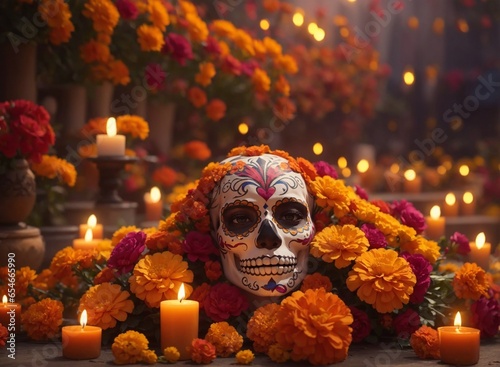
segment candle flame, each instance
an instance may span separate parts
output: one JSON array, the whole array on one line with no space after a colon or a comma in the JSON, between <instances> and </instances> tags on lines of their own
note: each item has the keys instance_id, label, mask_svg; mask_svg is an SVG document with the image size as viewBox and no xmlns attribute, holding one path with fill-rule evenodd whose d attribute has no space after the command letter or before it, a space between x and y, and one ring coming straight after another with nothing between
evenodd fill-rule
<instances>
[{"instance_id":1,"label":"candle flame","mask_svg":"<svg viewBox=\"0 0 500 367\"><path fill-rule=\"evenodd\" d=\"M82 330L83 330L87 323L87 313L86 309L84 309L80 317L80 325L82 326Z\"/></svg>"},{"instance_id":2,"label":"candle flame","mask_svg":"<svg viewBox=\"0 0 500 367\"><path fill-rule=\"evenodd\" d=\"M404 172L404 177L409 181L413 181L416 177L416 172L412 169L410 169Z\"/></svg>"},{"instance_id":3,"label":"candle flame","mask_svg":"<svg viewBox=\"0 0 500 367\"><path fill-rule=\"evenodd\" d=\"M457 331L459 331L462 323L461 316L460 312L457 312L457 313L454 320L454 326L455 326Z\"/></svg>"},{"instance_id":4,"label":"candle flame","mask_svg":"<svg viewBox=\"0 0 500 367\"><path fill-rule=\"evenodd\" d=\"M460 175L464 176L464 177L468 175L470 171L469 167L468 166L464 164L459 167L459 171Z\"/></svg>"},{"instance_id":5,"label":"candle flame","mask_svg":"<svg viewBox=\"0 0 500 367\"><path fill-rule=\"evenodd\" d=\"M156 187L151 188L150 193L150 197L152 201L156 203L156 202L160 201L161 197L161 193L158 187L154 186Z\"/></svg>"},{"instance_id":6,"label":"candle flame","mask_svg":"<svg viewBox=\"0 0 500 367\"><path fill-rule=\"evenodd\" d=\"M450 192L446 195L445 200L446 204L450 206L454 205L456 201L456 198L454 194Z\"/></svg>"},{"instance_id":7,"label":"candle flame","mask_svg":"<svg viewBox=\"0 0 500 367\"><path fill-rule=\"evenodd\" d=\"M93 234L91 229L89 228L88 228L85 234L84 238L86 242L89 242L93 240Z\"/></svg>"},{"instance_id":8,"label":"candle flame","mask_svg":"<svg viewBox=\"0 0 500 367\"><path fill-rule=\"evenodd\" d=\"M7 296L5 295L3 295L2 299L2 303L5 304L7 303Z\"/></svg>"},{"instance_id":9,"label":"candle flame","mask_svg":"<svg viewBox=\"0 0 500 367\"><path fill-rule=\"evenodd\" d=\"M433 219L437 219L439 218L441 214L441 210L439 206L437 205L435 205L431 208L430 213L430 217Z\"/></svg>"},{"instance_id":10,"label":"candle flame","mask_svg":"<svg viewBox=\"0 0 500 367\"><path fill-rule=\"evenodd\" d=\"M178 297L177 297L179 301L179 302L183 302L182 301L185 297L185 291L184 284L182 283L179 289L178 293Z\"/></svg>"},{"instance_id":11,"label":"candle flame","mask_svg":"<svg viewBox=\"0 0 500 367\"><path fill-rule=\"evenodd\" d=\"M485 242L485 236L484 232L480 232L476 237L476 238L475 242L477 249L481 249L484 246Z\"/></svg>"},{"instance_id":12,"label":"candle flame","mask_svg":"<svg viewBox=\"0 0 500 367\"><path fill-rule=\"evenodd\" d=\"M110 117L107 121L106 128L107 135L111 137L116 135L117 133L116 119L114 117Z\"/></svg>"},{"instance_id":13,"label":"candle flame","mask_svg":"<svg viewBox=\"0 0 500 367\"><path fill-rule=\"evenodd\" d=\"M94 228L95 227L97 223L97 219L95 215L93 214L91 214L88 219L87 221L87 225L92 228Z\"/></svg>"},{"instance_id":14,"label":"candle flame","mask_svg":"<svg viewBox=\"0 0 500 367\"><path fill-rule=\"evenodd\" d=\"M357 167L358 172L363 173L367 172L367 171L369 168L369 163L366 159L362 159L358 162Z\"/></svg>"},{"instance_id":15,"label":"candle flame","mask_svg":"<svg viewBox=\"0 0 500 367\"><path fill-rule=\"evenodd\" d=\"M469 204L471 204L473 201L473 194L470 192L465 192L463 195L463 199L464 203Z\"/></svg>"}]
</instances>

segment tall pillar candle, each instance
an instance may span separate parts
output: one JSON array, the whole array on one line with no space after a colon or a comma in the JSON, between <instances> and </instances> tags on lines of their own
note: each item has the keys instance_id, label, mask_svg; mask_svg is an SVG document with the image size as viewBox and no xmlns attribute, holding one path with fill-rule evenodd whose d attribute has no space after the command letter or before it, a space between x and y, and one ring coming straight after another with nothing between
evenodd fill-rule
<instances>
[{"instance_id":1,"label":"tall pillar candle","mask_svg":"<svg viewBox=\"0 0 500 367\"><path fill-rule=\"evenodd\" d=\"M456 197L454 193L450 192L445 197L445 203L443 207L443 215L446 217L456 217L458 214L458 203L456 199Z\"/></svg>"},{"instance_id":2,"label":"tall pillar candle","mask_svg":"<svg viewBox=\"0 0 500 367\"><path fill-rule=\"evenodd\" d=\"M465 192L463 195L461 206L461 210L460 210L462 215L473 215L475 214L476 206L473 194L470 192Z\"/></svg>"},{"instance_id":3,"label":"tall pillar candle","mask_svg":"<svg viewBox=\"0 0 500 367\"><path fill-rule=\"evenodd\" d=\"M163 203L161 193L158 187L153 187L149 193L144 193L145 211L145 216L147 221L156 221L161 219L163 214Z\"/></svg>"},{"instance_id":4,"label":"tall pillar candle","mask_svg":"<svg viewBox=\"0 0 500 367\"><path fill-rule=\"evenodd\" d=\"M445 218L440 215L440 208L437 204L430 209L430 216L425 217L427 226L425 232L428 238L433 240L437 240L442 237L445 233Z\"/></svg>"},{"instance_id":5,"label":"tall pillar candle","mask_svg":"<svg viewBox=\"0 0 500 367\"><path fill-rule=\"evenodd\" d=\"M489 269L489 263L491 251L491 243L487 242L483 231L476 236L475 242L470 242L469 244L470 246L469 261L475 263L486 271L490 270Z\"/></svg>"}]
</instances>

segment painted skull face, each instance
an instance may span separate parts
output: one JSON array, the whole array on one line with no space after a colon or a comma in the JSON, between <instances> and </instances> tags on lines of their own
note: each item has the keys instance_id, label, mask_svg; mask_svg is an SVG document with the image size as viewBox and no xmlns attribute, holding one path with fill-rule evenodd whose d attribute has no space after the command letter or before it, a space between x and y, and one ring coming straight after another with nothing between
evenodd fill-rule
<instances>
[{"instance_id":1,"label":"painted skull face","mask_svg":"<svg viewBox=\"0 0 500 367\"><path fill-rule=\"evenodd\" d=\"M309 245L314 234L314 227L311 217L313 199L309 193L303 177L289 168L287 160L278 156L267 154L261 156L247 157L238 156L227 159L222 163L231 162L236 171L225 176L214 190L210 212L213 229L213 235L219 247L226 278L235 285L258 296L277 296L287 294L302 282L307 272Z\"/></svg>"}]
</instances>

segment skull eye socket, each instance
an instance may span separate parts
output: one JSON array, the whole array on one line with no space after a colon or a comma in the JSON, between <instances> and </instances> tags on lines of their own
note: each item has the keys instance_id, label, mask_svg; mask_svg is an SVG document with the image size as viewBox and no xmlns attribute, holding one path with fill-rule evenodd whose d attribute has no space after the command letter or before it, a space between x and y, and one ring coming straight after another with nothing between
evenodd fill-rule
<instances>
[{"instance_id":1,"label":"skull eye socket","mask_svg":"<svg viewBox=\"0 0 500 367\"><path fill-rule=\"evenodd\" d=\"M308 211L306 206L299 202L284 202L276 207L274 213L274 217L280 226L284 228L288 228L301 227L305 225L307 220Z\"/></svg>"},{"instance_id":2,"label":"skull eye socket","mask_svg":"<svg viewBox=\"0 0 500 367\"><path fill-rule=\"evenodd\" d=\"M248 231L258 223L259 219L259 215L256 210L252 207L246 206L234 206L224 209L222 216L223 222L226 228L231 232L235 234L243 234Z\"/></svg>"}]
</instances>

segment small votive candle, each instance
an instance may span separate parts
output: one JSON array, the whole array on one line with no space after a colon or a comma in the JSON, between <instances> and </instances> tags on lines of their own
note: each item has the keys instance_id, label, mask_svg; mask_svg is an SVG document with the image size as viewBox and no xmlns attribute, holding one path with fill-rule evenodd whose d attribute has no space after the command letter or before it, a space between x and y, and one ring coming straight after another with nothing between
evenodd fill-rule
<instances>
[{"instance_id":1,"label":"small votive candle","mask_svg":"<svg viewBox=\"0 0 500 367\"><path fill-rule=\"evenodd\" d=\"M450 192L445 197L445 204L443 207L443 215L446 217L456 217L458 214L458 203L456 199L456 197L454 193Z\"/></svg>"},{"instance_id":2,"label":"small votive candle","mask_svg":"<svg viewBox=\"0 0 500 367\"><path fill-rule=\"evenodd\" d=\"M489 269L489 264L491 249L491 243L487 242L485 236L484 232L480 232L476 237L475 242L470 242L469 244L470 246L469 261L475 263L487 272Z\"/></svg>"},{"instance_id":3,"label":"small votive candle","mask_svg":"<svg viewBox=\"0 0 500 367\"><path fill-rule=\"evenodd\" d=\"M117 135L116 118L110 117L107 122L106 130L107 134L98 134L96 138L97 156L125 156L125 146L126 140L124 135Z\"/></svg>"},{"instance_id":4,"label":"small votive candle","mask_svg":"<svg viewBox=\"0 0 500 367\"><path fill-rule=\"evenodd\" d=\"M87 313L84 309L80 318L80 325L62 326L62 349L63 357L71 359L78 359L78 360L99 358L101 351L102 328L95 326L90 326L86 325L87 321Z\"/></svg>"},{"instance_id":5,"label":"small votive candle","mask_svg":"<svg viewBox=\"0 0 500 367\"><path fill-rule=\"evenodd\" d=\"M422 183L421 178L419 175L418 177L416 173L412 168L408 170L403 173L405 178L403 186L404 192L409 193L417 193L421 192L421 187Z\"/></svg>"},{"instance_id":6,"label":"small votive candle","mask_svg":"<svg viewBox=\"0 0 500 367\"><path fill-rule=\"evenodd\" d=\"M92 233L92 238L95 239L102 239L103 237L103 225L97 223L97 219L95 215L93 214L91 215L90 215L87 221L87 224L80 224L79 227L79 238L84 238L86 233L88 229L91 229Z\"/></svg>"},{"instance_id":7,"label":"small votive candle","mask_svg":"<svg viewBox=\"0 0 500 367\"><path fill-rule=\"evenodd\" d=\"M21 310L21 305L17 303L9 303L7 295L3 295L2 299L2 303L0 306L0 323L7 329L10 335L10 330L15 332L19 331L21 326L20 322Z\"/></svg>"},{"instance_id":8,"label":"small votive candle","mask_svg":"<svg viewBox=\"0 0 500 367\"><path fill-rule=\"evenodd\" d=\"M465 192L463 195L463 200L461 204L461 214L464 215L474 215L475 213L476 205L475 203L473 194L470 192Z\"/></svg>"},{"instance_id":9,"label":"small votive candle","mask_svg":"<svg viewBox=\"0 0 500 367\"><path fill-rule=\"evenodd\" d=\"M461 326L461 317L458 311L455 319L454 326L449 326L439 327L438 331L440 347L441 362L452 365L472 365L477 364L479 360L480 344L480 330L473 328Z\"/></svg>"},{"instance_id":10,"label":"small votive candle","mask_svg":"<svg viewBox=\"0 0 500 367\"><path fill-rule=\"evenodd\" d=\"M73 248L75 249L92 250L96 248L100 242L102 240L94 239L93 240L92 229L88 228L85 234L85 238L78 238L73 240Z\"/></svg>"},{"instance_id":11,"label":"small votive candle","mask_svg":"<svg viewBox=\"0 0 500 367\"><path fill-rule=\"evenodd\" d=\"M146 221L156 221L161 219L163 212L163 203L161 193L158 187L154 186L156 187L151 188L150 192L144 194L145 209Z\"/></svg>"},{"instance_id":12,"label":"small votive candle","mask_svg":"<svg viewBox=\"0 0 500 367\"><path fill-rule=\"evenodd\" d=\"M436 240L443 236L445 232L445 218L440 215L441 213L440 207L438 205L434 205L430 211L430 216L426 216L426 221L427 227L425 231L428 238L431 239Z\"/></svg>"}]
</instances>

